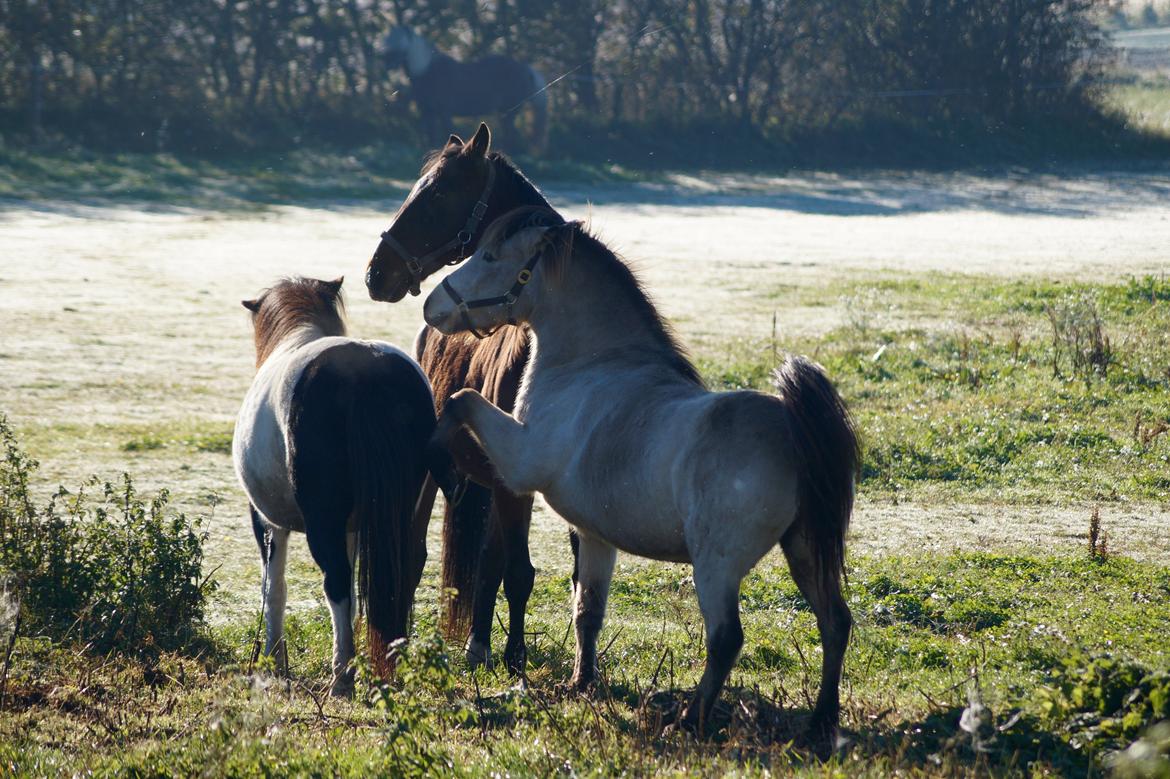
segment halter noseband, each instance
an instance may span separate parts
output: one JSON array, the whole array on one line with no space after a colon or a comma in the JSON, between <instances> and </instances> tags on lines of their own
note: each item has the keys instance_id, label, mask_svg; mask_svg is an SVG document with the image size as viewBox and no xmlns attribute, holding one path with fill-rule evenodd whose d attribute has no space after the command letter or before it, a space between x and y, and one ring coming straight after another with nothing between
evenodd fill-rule
<instances>
[{"instance_id":1,"label":"halter noseband","mask_svg":"<svg viewBox=\"0 0 1170 779\"><path fill-rule=\"evenodd\" d=\"M487 212L489 199L495 182L495 166L488 160L488 172L484 188L462 229L451 240L420 258L413 254L391 235L389 229L381 234L382 242L387 244L403 261L411 277L410 294L417 296L420 292L420 286L423 279L445 264L457 264L464 259L466 249ZM442 262L432 267L427 267L435 258L443 256L452 249L458 249L458 256L450 262Z\"/></svg>"},{"instance_id":2,"label":"halter noseband","mask_svg":"<svg viewBox=\"0 0 1170 779\"><path fill-rule=\"evenodd\" d=\"M513 325L517 324L513 316L512 307L532 277L532 272L546 249L542 246L527 262L517 274L516 280L510 289L503 295L466 301L458 293L451 284L449 275L442 280L441 286L457 306L465 327L478 339L489 337L499 330L503 325L498 325L490 330L482 331L475 327L470 318L470 309L491 307L505 304L507 312L507 324Z\"/></svg>"}]
</instances>

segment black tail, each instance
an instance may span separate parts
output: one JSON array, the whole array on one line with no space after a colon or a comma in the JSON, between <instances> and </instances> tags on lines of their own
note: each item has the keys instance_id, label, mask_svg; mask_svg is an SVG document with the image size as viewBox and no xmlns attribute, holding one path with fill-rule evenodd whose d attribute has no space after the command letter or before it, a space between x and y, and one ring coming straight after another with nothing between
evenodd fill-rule
<instances>
[{"instance_id":1,"label":"black tail","mask_svg":"<svg viewBox=\"0 0 1170 779\"><path fill-rule=\"evenodd\" d=\"M442 601L441 631L448 640L463 641L470 631L480 559L483 548L485 531L488 525L491 508L491 490L469 481L459 503L455 505L448 501L444 517L441 574L441 585L445 592Z\"/></svg>"},{"instance_id":2,"label":"black tail","mask_svg":"<svg viewBox=\"0 0 1170 779\"><path fill-rule=\"evenodd\" d=\"M420 565L411 536L416 503L426 475L425 446L435 426L434 407L424 386L370 381L356 387L349 420L349 460L352 479L353 517L357 538L357 566L358 596L366 611L368 648L376 673L388 679L394 668L386 656L393 641L406 636L414 592L409 591L410 572Z\"/></svg>"},{"instance_id":3,"label":"black tail","mask_svg":"<svg viewBox=\"0 0 1170 779\"><path fill-rule=\"evenodd\" d=\"M853 507L856 481L859 475L860 451L856 432L845 404L820 366L802 357L789 357L774 374L775 386L789 414L800 473L797 518L789 532L804 532L814 541L822 577L838 580L844 576L845 537Z\"/></svg>"}]
</instances>

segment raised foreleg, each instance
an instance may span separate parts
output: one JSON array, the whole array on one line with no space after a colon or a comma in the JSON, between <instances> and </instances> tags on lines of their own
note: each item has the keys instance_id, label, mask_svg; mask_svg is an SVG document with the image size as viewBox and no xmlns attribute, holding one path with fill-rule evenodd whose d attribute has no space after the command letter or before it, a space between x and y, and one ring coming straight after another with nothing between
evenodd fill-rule
<instances>
[{"instance_id":1,"label":"raised foreleg","mask_svg":"<svg viewBox=\"0 0 1170 779\"><path fill-rule=\"evenodd\" d=\"M535 451L527 428L510 415L502 411L473 389L463 389L453 395L445 404L432 440L432 446L448 447L460 428L466 427L476 439L487 455L499 479L507 489L518 495L529 494L539 489L539 452Z\"/></svg>"}]
</instances>

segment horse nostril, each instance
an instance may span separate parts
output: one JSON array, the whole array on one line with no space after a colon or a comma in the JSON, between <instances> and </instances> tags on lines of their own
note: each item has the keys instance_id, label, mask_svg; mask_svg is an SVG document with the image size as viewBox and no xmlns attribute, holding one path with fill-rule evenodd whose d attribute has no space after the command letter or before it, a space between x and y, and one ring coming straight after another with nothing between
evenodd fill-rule
<instances>
[{"instance_id":1,"label":"horse nostril","mask_svg":"<svg viewBox=\"0 0 1170 779\"><path fill-rule=\"evenodd\" d=\"M371 264L367 269L365 282L368 288L380 283L382 275L380 271Z\"/></svg>"}]
</instances>

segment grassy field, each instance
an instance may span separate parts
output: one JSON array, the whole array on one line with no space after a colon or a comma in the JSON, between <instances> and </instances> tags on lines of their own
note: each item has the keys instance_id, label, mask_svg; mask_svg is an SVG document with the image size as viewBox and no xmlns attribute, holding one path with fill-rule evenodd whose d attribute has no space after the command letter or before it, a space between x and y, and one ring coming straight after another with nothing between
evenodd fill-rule
<instances>
[{"instance_id":1,"label":"grassy field","mask_svg":"<svg viewBox=\"0 0 1170 779\"><path fill-rule=\"evenodd\" d=\"M709 738L698 741L663 728L702 669L702 628L687 567L623 561L616 576L602 659L604 684L592 698L564 691L573 660L564 566L545 567L531 601L531 665L526 688L497 671L468 674L460 650L435 635L435 573L430 568L416 609L415 636L393 687L363 685L352 703L326 698L329 619L319 597L290 614L291 682L252 672L255 613L215 618L200 656L171 652L149 662L120 655L101 657L28 635L17 640L0 721L0 765L17 774L258 775L467 774L762 773L829 775L1087 774L1127 764L1137 750L1111 756L1134 741L1170 700L1165 630L1170 621L1170 542L1163 522L1135 539L1109 521L1120 506L1164 505L1170 493L1170 354L1163 335L1170 326L1170 280L1147 276L1115 284L998 279L934 273L912 277L886 275L762 293L811 310L831 306L845 312L842 324L821 335L782 344L820 359L852 405L865 441L862 503L944 509L954 503L1026 507L1097 506L1107 539L1090 551L1088 509L1076 537L1042 545L1024 540L971 544L967 551L919 552L904 544L850 555L849 600L857 621L843 692L845 744L826 762L806 748L800 729L816 691L819 646L814 620L777 557L771 557L745 581L741 599L747 640ZM126 425L105 431L108 446L130 456L226 458L230 427L195 420L179 425ZM713 387L766 387L778 344L763 334L702 347L698 362ZM25 442L34 455L68 430L35 431ZM319 584L301 561L302 598ZM246 583L219 571L220 588L238 591ZM1107 354L1093 352L1094 333L1108 338Z\"/></svg>"},{"instance_id":2,"label":"grassy field","mask_svg":"<svg viewBox=\"0 0 1170 779\"><path fill-rule=\"evenodd\" d=\"M437 636L437 513L410 644L391 687L362 681L352 702L327 697L330 627L317 572L301 542L290 559L290 679L276 678L252 654L258 631L256 554L228 456L235 409L251 375L250 337L239 301L286 272L347 276L351 331L408 344L421 317L417 298L390 307L366 301L357 281L369 249L418 169L414 153L391 146L348 155L301 152L235 161L0 150L0 413L9 416L23 449L42 462L28 489L39 504L61 483L76 489L92 471L109 480L128 470L144 494L165 487L175 508L203 519L203 572L212 582L199 639L175 650L157 639L134 651L89 649L73 629L15 632L7 588L0 602L0 774L33 776L634 775L1013 776L1170 775L1170 731L1150 725L1170 716L1170 279L1165 275L1170 179L1160 164L950 174L889 171L748 176L632 172L615 166L524 165L569 215L585 217L634 260L712 388L768 388L770 373L786 351L809 354L825 365L854 412L864 444L864 466L849 544L849 599L857 624L846 662L842 742L832 755L815 754L802 734L816 691L820 652L815 623L777 554L769 555L743 585L744 648L706 738L696 740L665 727L703 670L702 627L688 568L620 557L602 644L602 686L589 698L565 690L572 664L568 551L563 523L538 501L531 546L539 575L530 607L530 665L524 686L497 670L468 672L460 643ZM1140 126L1165 133L1170 90L1151 78L1116 88L1110 98ZM494 646L503 646L507 605L501 596Z\"/></svg>"}]
</instances>

